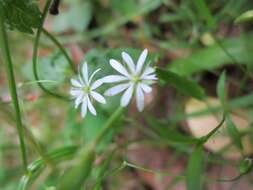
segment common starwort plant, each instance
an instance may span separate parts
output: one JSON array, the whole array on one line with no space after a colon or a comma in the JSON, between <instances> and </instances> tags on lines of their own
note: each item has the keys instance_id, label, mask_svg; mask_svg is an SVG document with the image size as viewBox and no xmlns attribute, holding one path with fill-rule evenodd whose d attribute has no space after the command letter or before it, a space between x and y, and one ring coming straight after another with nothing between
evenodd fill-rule
<instances>
[{"instance_id":1,"label":"common starwort plant","mask_svg":"<svg viewBox=\"0 0 253 190\"><path fill-rule=\"evenodd\" d=\"M105 98L102 95L95 91L95 90L103 84L103 80L99 79L93 82L92 81L96 73L100 71L100 69L95 70L91 75L89 78L88 66L86 62L82 65L82 70L78 75L78 79L71 78L71 82L72 86L70 92L71 96L75 99L75 108L78 108L81 103L81 117L85 117L88 109L93 115L96 115L96 111L94 107L90 101L94 100L100 103L105 104L106 102Z\"/></svg>"},{"instance_id":2,"label":"common starwort plant","mask_svg":"<svg viewBox=\"0 0 253 190\"><path fill-rule=\"evenodd\" d=\"M203 45L209 45L213 43L207 44L202 40L195 40L202 36L195 35L194 43L188 46L194 48L192 52L196 52L189 56L178 61L169 59L168 62L172 62L169 66L162 63L167 59L161 59L161 65L165 65L165 68L157 68L156 70L146 63L148 52L147 48L143 51L136 62L133 59L128 53L122 51L123 64L113 58L109 62L110 64L119 74L106 76L97 80L94 80L96 74L101 69L98 69L89 75L87 63L83 63L78 76L71 79L71 87L70 92L76 108L81 107L81 116L85 117L88 111L95 116L97 113L95 107L96 102L104 104L107 102L101 92L97 93L97 89L105 83L115 83L115 86L107 89L104 95L111 96L121 93L123 94L121 98L120 106L116 109L112 108L105 110L101 117L95 117L90 122L88 117L85 122L81 121L76 121L72 114L73 110L71 109L67 116L66 128L63 130L73 130L72 126L76 126L80 124L80 128L76 127L78 131L77 135L73 139L76 140L72 143L72 133L65 135L70 131L64 131L64 139L60 132L60 143L56 140L56 144L63 144L67 140L71 146L67 145L51 150L55 142L52 140L45 142L44 139L50 139L48 138L40 138L44 141L37 140L37 135L33 136L33 122L23 119L23 114L29 110L23 109L23 104L27 104L26 97L28 91L18 92L21 90L17 84L16 78L22 79L14 76L18 73L16 69L20 68L18 65L23 61L14 58L15 53L9 45L10 41L8 31L10 30L19 31L30 35L35 34L34 38L32 66L32 70L35 81L31 81L31 83L36 83L44 93L65 101L69 100L68 96L61 92L55 92L56 89L47 88L42 84L48 80L40 80L51 76L46 72L45 75L41 75L43 71L47 71L53 72L55 68L55 64L59 67L56 60L50 59L50 67L47 67L48 64L42 64L39 68L40 59L39 52L41 35L45 35L61 52L75 74L76 68L73 60L65 47L58 41L56 37L44 28L43 25L47 17L48 12L55 15L57 14L60 0L45 0L45 5L41 13L38 5L38 1L30 0L23 1L15 0L0 0L0 62L5 64L7 79L9 83L9 90L12 100L7 102L0 100L1 108L1 120L7 116L7 122L8 127L13 125L16 121L17 133L19 138L21 157L23 161L23 176L20 180L18 187L15 181L19 172L8 173L13 170L12 165L12 161L9 165L9 156L5 157L5 153L10 147L12 152L16 147L16 142L14 137L11 146L6 143L5 131L4 126L0 131L1 147L0 154L4 153L0 160L5 166L0 172L9 174L0 176L1 189L6 189L14 188L18 190L35 189L43 189L41 188L63 190L87 188L90 189L102 189L107 174L116 173L114 168L111 172L109 166L113 161L114 156L118 156L125 159L126 155L114 154L117 149L127 148L132 142L132 139L135 144L137 139L126 138L118 144L118 141L114 141L113 146L108 146L112 139L112 138L109 139L108 133L117 127L121 123L127 122L129 125L134 124L134 126L142 126L142 124L149 125L143 130L151 130L142 135L147 135L155 144L159 141L159 144L169 146L171 145L167 141L173 142L173 144L177 144L176 148L180 147L181 143L185 148L185 144L190 145L189 149L194 151L180 151L184 154L189 155L186 171L182 176L176 175L175 177L185 178L185 182L187 190L192 190L203 189L203 182L208 182L208 176L202 175L209 173L203 171L205 163L211 163L215 157L206 158L204 146L207 141L213 141L212 136L225 124L228 130L228 134L231 139L231 143L224 150L220 151L221 156L225 156L226 152L232 146L236 147L241 154L241 159L238 170L238 176L229 178L218 179L214 181L225 182L232 182L238 180L244 175L252 173L253 165L252 159L248 157L248 153L244 151L248 148L244 144L244 137L251 134L252 130L248 130L242 132L236 129L241 125L233 122L233 115L236 111L238 116L239 110L230 109L232 104L236 108L243 107L246 111L252 104L252 94L249 88L245 88L252 78L250 68L247 64L252 62L250 59L252 36L247 34L247 30L242 30L244 33L243 38L229 39L223 39L229 41L220 43L219 40L215 36L215 32L212 33L211 37L215 42L215 46L220 48L207 47L203 52L195 49L199 44L202 49ZM135 95L138 110L141 111L144 109L144 104L145 94L150 93L152 89L151 85L159 80L164 82L160 84L173 86L178 92L204 102L207 106L206 113L209 113L209 117L213 115L213 110L217 110L215 116L219 114L218 112L224 112L221 120L210 132L205 131L205 136L195 136L193 137L188 135L177 127L170 128L164 127L163 123L169 121L168 124L180 122L177 126L181 126L181 123L188 123L186 122L181 122L181 118L189 121L191 113L188 113L186 108L186 113L177 115L177 112L170 114L173 118L172 118L166 114L165 118L155 118L150 121L151 119L144 117L151 114L144 115L140 121L139 118L129 118L133 115L124 114L126 110L125 108L131 101ZM132 13L132 5L127 11L128 7L119 3L113 3L113 7L106 6L106 8L111 8L113 13L124 7L125 14L121 15L118 19L114 20L110 24L109 19L103 20L104 12L102 11L102 15L93 13L96 9L97 3L91 2L93 1L73 3L73 7L66 6L70 13L85 13L85 15L79 14L76 17L76 14L66 14L62 17L64 21L69 20L75 20L78 25L71 25L62 28L60 34L77 35L73 32L78 31L78 35L82 32L89 35L85 38L85 42L93 42L88 47L93 46L95 37L99 37L102 40L96 40L96 47L104 47L104 43L109 45L105 48L110 48L111 46L109 42L112 40L110 36L109 41L105 38L109 32L112 32L117 29L122 25L124 26L122 31L131 32L126 24L127 22L131 22L132 18L137 16L143 19L141 15L148 15L151 11L159 9L162 14L159 20L163 22L163 26L166 26L166 22L173 25L169 36L173 35L173 28L176 28L176 32L180 31L180 27L177 27L179 22L169 22L170 15L166 15L166 8L161 6L166 6L163 1L157 0L148 0L146 1L142 1L134 2L133 6L139 6ZM226 81L226 72L223 72L219 78L217 85L217 95L221 104L218 109L216 107L209 107L208 102L208 94L195 82L188 79L193 74L203 71L212 71L213 68L222 66L228 63L238 63L233 66L237 66L245 77L242 81L233 80L230 72ZM193 24L202 31L203 28L209 28L210 30L218 27L213 26L222 19L222 15L218 19L214 19L212 14L221 15L218 11L224 9L217 3L214 10L209 11L209 6L203 0L199 0L194 3L196 7L192 10L198 9L195 21ZM150 45L155 44L156 51L161 51L158 49L162 47L163 51L169 49L164 42L167 38L164 32L164 27L159 27L162 25L158 25L155 27L156 35L145 35L145 39ZM86 52L85 57L90 60L90 65L97 60L102 62L107 59L108 55L113 55L119 51L116 49L111 49L107 51L99 53L94 53L95 48L90 51ZM137 170L150 171L153 173L161 173L160 171L156 171L136 165L125 160L123 161L119 169L116 168L117 172L126 167L131 167ZM242 97L236 97L235 101L230 99L228 87L231 82L233 82L233 86L238 86L238 95L242 95ZM236 24L252 19L250 14L253 10L249 10L238 17L235 21ZM154 19L149 20L150 14L145 20L150 27L145 27L146 30L153 29L149 32L153 33L154 28L152 26ZM68 159L70 163L63 167L52 167ZM96 16L99 16L98 22L95 27L88 27L91 21L97 20ZM85 127L85 144L78 144L75 142L83 142L83 136L81 127ZM134 31L138 30L143 31L143 25L138 22ZM14 183L10 185L6 183L11 174ZM36 151L40 157L33 161L33 152ZM166 95L163 90L159 88L158 94L162 94L167 99ZM248 127L250 128L250 123L252 123L246 115L244 119L248 121ZM171 99L177 104L177 97L171 96ZM75 40L82 42L83 38L79 38L74 37ZM184 19L181 18L180 25L185 26L184 24ZM108 25L100 25L103 21L108 22ZM104 148L98 151L99 144L106 148ZM185 35L183 35L182 44L185 44ZM238 51L227 51L236 47ZM190 37L192 33L191 26L188 34ZM98 158L103 161L101 163L95 162ZM191 10L191 6L181 3ZM57 24L52 24L49 19L50 26L57 26ZM223 164L225 160L221 160L221 162L217 162L217 164ZM230 16L236 16L236 11L229 10L235 14ZM238 1L241 5L246 6L246 0L243 4ZM76 18L66 19L70 16L74 16ZM46 40L43 44L47 47L48 45ZM64 71L61 76L65 77L66 72ZM20 168L16 165L15 165L15 171ZM175 9L175 15L177 15L177 11L181 9ZM204 184L204 186L208 188L210 184ZM49 182L52 187L46 187ZM199 62L199 57L204 59ZM246 60L244 59L245 55L248 55ZM178 104L176 108L182 108ZM251 6L252 1L247 3ZM226 29L226 26L226 22L224 22L224 26ZM9 127L6 132L9 134ZM250 94L244 94L244 92L248 92ZM163 108L167 111L167 106ZM29 143L31 147L25 145ZM149 136L151 134L155 134L152 140L153 135ZM99 4L99 10L102 8ZM63 23L59 22L61 27ZM180 39L181 35L176 37ZM15 111L13 115L11 110ZM176 174L167 174L173 176ZM60 35L61 39L64 35ZM14 107L10 107L12 103ZM188 23L187 18L185 23ZM228 28L231 28L230 23ZM252 156L252 151L249 155ZM94 180L97 183L93 184ZM199 79L203 80L200 76ZM242 93L239 92L243 89ZM238 6L235 6L239 10ZM165 39L160 41L159 39ZM220 55L217 59L217 55ZM37 110L42 113L41 110ZM169 148L175 148L173 146ZM46 171L50 171L50 174ZM17 158L16 154L14 157ZM103 42L103 44L98 43ZM138 52L138 50L133 51ZM234 59L234 54L236 55ZM194 127L189 124L189 126Z\"/></svg>"},{"instance_id":3,"label":"common starwort plant","mask_svg":"<svg viewBox=\"0 0 253 190\"><path fill-rule=\"evenodd\" d=\"M114 59L110 59L110 65L117 71L122 75L110 75L103 78L103 83L120 83L109 89L105 93L106 96L113 96L122 92L125 91L121 98L120 104L124 107L128 105L134 93L136 98L137 108L140 112L144 110L144 93L149 93L153 90L150 86L157 80L155 73L155 69L149 66L150 65L145 66L145 61L147 57L148 51L147 49L144 49L138 59L138 60L136 65L133 60L129 54L125 52L122 52L122 58L128 67L124 67L121 63Z\"/></svg>"}]
</instances>

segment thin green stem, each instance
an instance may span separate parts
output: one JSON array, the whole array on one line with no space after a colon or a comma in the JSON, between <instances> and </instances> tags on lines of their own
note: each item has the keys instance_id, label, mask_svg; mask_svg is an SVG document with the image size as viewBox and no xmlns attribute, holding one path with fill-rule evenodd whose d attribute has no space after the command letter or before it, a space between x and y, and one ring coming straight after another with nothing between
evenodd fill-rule
<instances>
[{"instance_id":1,"label":"thin green stem","mask_svg":"<svg viewBox=\"0 0 253 190\"><path fill-rule=\"evenodd\" d=\"M200 146L207 142L212 135L214 135L223 124L225 121L226 116L224 113L222 119L220 122L213 130L203 137L201 137L199 143L198 142L197 146Z\"/></svg>"},{"instance_id":2,"label":"thin green stem","mask_svg":"<svg viewBox=\"0 0 253 190\"><path fill-rule=\"evenodd\" d=\"M145 172L157 174L160 174L164 176L172 176L180 178L184 178L187 176L175 174L161 171L156 171L151 169L136 165L137 164L130 163L126 161L123 161L123 164L121 165L125 166L139 170L141 170Z\"/></svg>"},{"instance_id":3,"label":"thin green stem","mask_svg":"<svg viewBox=\"0 0 253 190\"><path fill-rule=\"evenodd\" d=\"M4 62L6 65L6 69L9 85L9 89L14 107L15 109L16 125L18 133L20 144L21 156L22 156L24 171L27 172L27 164L26 149L24 139L24 134L21 116L21 113L19 105L18 97L17 93L15 80L12 62L8 43L8 38L5 27L3 15L0 12L0 35L1 39L0 41L2 49L3 56Z\"/></svg>"},{"instance_id":4,"label":"thin green stem","mask_svg":"<svg viewBox=\"0 0 253 190\"><path fill-rule=\"evenodd\" d=\"M97 145L104 137L114 126L113 124L119 117L123 112L125 110L121 107L119 107L110 117L104 125L103 129L100 132L94 140L94 144L96 144Z\"/></svg>"},{"instance_id":5,"label":"thin green stem","mask_svg":"<svg viewBox=\"0 0 253 190\"><path fill-rule=\"evenodd\" d=\"M73 62L65 49L62 45L51 33L46 30L47 29L42 28L42 32L58 47L67 60L70 66L74 73L77 73L76 69Z\"/></svg>"},{"instance_id":6,"label":"thin green stem","mask_svg":"<svg viewBox=\"0 0 253 190\"><path fill-rule=\"evenodd\" d=\"M38 28L35 39L33 50L33 71L36 82L37 81L40 81L39 76L37 70L37 60L38 54L39 42L43 26L46 16L48 12L49 7L51 3L51 0L47 0L42 14L42 17L40 26ZM69 98L60 94L55 93L51 91L46 88L39 82L38 82L38 86L45 92L57 98L63 99L65 100L69 100Z\"/></svg>"}]
</instances>

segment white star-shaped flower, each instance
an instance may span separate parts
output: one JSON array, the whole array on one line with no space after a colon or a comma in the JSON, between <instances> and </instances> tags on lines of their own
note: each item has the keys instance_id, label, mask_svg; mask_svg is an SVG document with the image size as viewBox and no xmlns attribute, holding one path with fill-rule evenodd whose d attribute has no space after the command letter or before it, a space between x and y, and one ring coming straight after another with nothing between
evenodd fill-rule
<instances>
[{"instance_id":1,"label":"white star-shaped flower","mask_svg":"<svg viewBox=\"0 0 253 190\"><path fill-rule=\"evenodd\" d=\"M121 82L121 83L107 90L105 93L106 96L113 96L124 91L125 91L121 99L121 106L125 107L128 105L134 93L136 98L137 107L139 111L143 111L144 107L144 93L150 93L153 89L149 86L157 80L155 73L155 69L149 66L144 66L144 65L148 52L146 48L139 57L136 66L130 55L125 52L122 52L122 57L128 68L125 68L122 64L117 61L113 59L110 60L110 65L117 71L122 75L110 75L103 78L103 82L108 83L114 83Z\"/></svg>"},{"instance_id":2,"label":"white star-shaped flower","mask_svg":"<svg viewBox=\"0 0 253 190\"><path fill-rule=\"evenodd\" d=\"M71 96L75 99L75 108L77 108L81 103L81 116L84 118L87 112L87 108L94 115L96 115L96 111L94 107L91 102L91 100L94 100L100 103L105 104L106 102L105 98L102 95L95 91L95 90L103 84L103 80L99 79L93 82L92 81L92 80L95 75L100 69L98 69L91 74L90 78L89 79L88 67L86 62L82 65L82 70L80 74L79 72L78 79L71 79L71 83L72 85L70 92Z\"/></svg>"}]
</instances>

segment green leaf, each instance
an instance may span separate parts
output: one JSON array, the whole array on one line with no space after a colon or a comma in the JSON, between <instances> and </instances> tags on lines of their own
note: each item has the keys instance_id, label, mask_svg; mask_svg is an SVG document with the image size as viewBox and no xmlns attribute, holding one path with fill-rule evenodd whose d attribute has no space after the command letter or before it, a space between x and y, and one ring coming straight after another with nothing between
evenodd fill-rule
<instances>
[{"instance_id":1,"label":"green leaf","mask_svg":"<svg viewBox=\"0 0 253 190\"><path fill-rule=\"evenodd\" d=\"M202 18L206 21L209 28L214 28L215 26L215 21L205 1L206 0L194 0L195 6L196 6L199 13Z\"/></svg>"},{"instance_id":2,"label":"green leaf","mask_svg":"<svg viewBox=\"0 0 253 190\"><path fill-rule=\"evenodd\" d=\"M226 92L225 87L226 73L225 71L223 72L222 73L219 78L216 89L217 94L220 101L223 106L225 105Z\"/></svg>"},{"instance_id":3,"label":"green leaf","mask_svg":"<svg viewBox=\"0 0 253 190\"><path fill-rule=\"evenodd\" d=\"M111 21L109 23L104 20L108 18L108 16L103 15L101 21L98 22L101 23L108 23L98 28L93 30L90 34L91 36L89 37L97 37L108 34L115 30L116 30L121 26L132 20L134 20L134 18L144 15L158 8L163 2L162 0L146 0L144 1L137 1L140 3L136 3L136 8L126 14L123 15L118 17L113 16Z\"/></svg>"},{"instance_id":4,"label":"green leaf","mask_svg":"<svg viewBox=\"0 0 253 190\"><path fill-rule=\"evenodd\" d=\"M246 174L250 172L253 168L253 163L251 158L247 158L243 159L240 163L239 168L240 174Z\"/></svg>"},{"instance_id":5,"label":"green leaf","mask_svg":"<svg viewBox=\"0 0 253 190\"><path fill-rule=\"evenodd\" d=\"M72 168L68 169L60 179L56 189L62 190L79 189L80 189L82 185L83 185L89 176L92 170L93 163L95 159L95 146L96 145L92 144L83 148L78 155L76 155L75 165Z\"/></svg>"},{"instance_id":6,"label":"green leaf","mask_svg":"<svg viewBox=\"0 0 253 190\"><path fill-rule=\"evenodd\" d=\"M246 22L253 21L253 10L249 10L243 13L238 17L236 18L234 22L236 23L234 24L238 24Z\"/></svg>"},{"instance_id":7,"label":"green leaf","mask_svg":"<svg viewBox=\"0 0 253 190\"><path fill-rule=\"evenodd\" d=\"M189 56L176 60L172 62L168 65L168 69L174 72L183 76L189 76L195 73L205 71L212 70L216 68L224 65L234 63L231 59L218 44L199 50L195 49L193 54ZM228 38L222 42L223 47L236 59L238 63L243 64L251 64L253 61L253 35L245 35L247 34L234 38Z\"/></svg>"},{"instance_id":8,"label":"green leaf","mask_svg":"<svg viewBox=\"0 0 253 190\"><path fill-rule=\"evenodd\" d=\"M201 190L202 183L202 179L203 161L203 148L202 146L198 146L194 151L191 156L188 162L186 174L186 182L187 190Z\"/></svg>"},{"instance_id":9,"label":"green leaf","mask_svg":"<svg viewBox=\"0 0 253 190\"><path fill-rule=\"evenodd\" d=\"M114 152L111 152L105 159L101 164L99 167L98 172L98 174L96 176L96 181L92 188L90 189L93 190L101 190L102 188L103 180L104 180L106 176L106 172L108 172L108 168L111 162L114 155Z\"/></svg>"},{"instance_id":10,"label":"green leaf","mask_svg":"<svg viewBox=\"0 0 253 190\"><path fill-rule=\"evenodd\" d=\"M34 28L38 28L41 22L41 14L38 6L36 1L32 0L27 0L23 1L17 0L2 0L4 1L0 1L0 11L3 11L4 18L5 22L11 30L12 29L16 29L20 31L21 32L28 33L32 34Z\"/></svg>"},{"instance_id":11,"label":"green leaf","mask_svg":"<svg viewBox=\"0 0 253 190\"><path fill-rule=\"evenodd\" d=\"M161 79L163 80L168 84L174 87L179 91L185 94L186 95L193 97L200 100L203 100L205 96L205 92L204 91L199 85L194 82L189 80L184 77L180 76L177 74L168 70L160 69L158 68L156 71L158 75L159 79Z\"/></svg>"},{"instance_id":12,"label":"green leaf","mask_svg":"<svg viewBox=\"0 0 253 190\"><path fill-rule=\"evenodd\" d=\"M87 143L92 142L90 141L94 140L97 135L102 129L103 125L107 120L108 119L105 115L101 114L100 113L99 117L94 117L92 114L88 113L85 118L82 122L80 127L82 127L84 132L83 134L84 142ZM106 147L111 141L113 137L113 133L116 131L112 130L114 131L110 131L103 139L101 143L97 146L97 150L100 151L106 148ZM99 109L100 111L99 107L97 111L100 112Z\"/></svg>"},{"instance_id":13,"label":"green leaf","mask_svg":"<svg viewBox=\"0 0 253 190\"><path fill-rule=\"evenodd\" d=\"M110 4L111 8L117 12L117 13L121 15L125 15L130 13L134 11L138 11L139 8L138 1L134 0L123 1L115 0L110 0Z\"/></svg>"},{"instance_id":14,"label":"green leaf","mask_svg":"<svg viewBox=\"0 0 253 190\"><path fill-rule=\"evenodd\" d=\"M199 139L188 136L179 131L175 129L171 129L169 126L159 123L155 118L151 117L147 117L147 121L148 123L152 128L160 137L161 138L172 143L185 144L195 144L200 141L199 140Z\"/></svg>"},{"instance_id":15,"label":"green leaf","mask_svg":"<svg viewBox=\"0 0 253 190\"><path fill-rule=\"evenodd\" d=\"M226 121L228 133L237 147L241 150L243 150L243 146L241 141L241 137L240 134L235 125L229 116L227 116Z\"/></svg>"},{"instance_id":16,"label":"green leaf","mask_svg":"<svg viewBox=\"0 0 253 190\"><path fill-rule=\"evenodd\" d=\"M26 176L22 176L20 180L20 182L17 188L17 190L23 190L27 189L29 181L29 177L25 175Z\"/></svg>"}]
</instances>

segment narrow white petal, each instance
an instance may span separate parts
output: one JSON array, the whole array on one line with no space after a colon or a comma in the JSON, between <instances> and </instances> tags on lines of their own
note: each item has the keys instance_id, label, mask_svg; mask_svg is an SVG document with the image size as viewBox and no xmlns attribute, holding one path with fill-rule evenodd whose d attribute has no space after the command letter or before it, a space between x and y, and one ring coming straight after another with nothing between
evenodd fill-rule
<instances>
[{"instance_id":1,"label":"narrow white petal","mask_svg":"<svg viewBox=\"0 0 253 190\"><path fill-rule=\"evenodd\" d=\"M141 79L146 80L157 80L157 78L155 74L151 75L149 75L142 77L141 78Z\"/></svg>"},{"instance_id":2,"label":"narrow white petal","mask_svg":"<svg viewBox=\"0 0 253 190\"><path fill-rule=\"evenodd\" d=\"M141 71L147 56L148 52L147 48L146 50L145 48L144 50L141 54L137 62L136 71L136 72L138 75Z\"/></svg>"},{"instance_id":3,"label":"narrow white petal","mask_svg":"<svg viewBox=\"0 0 253 190\"><path fill-rule=\"evenodd\" d=\"M107 96L113 96L123 91L129 87L130 85L130 83L123 83L125 84L120 84L108 89L104 94Z\"/></svg>"},{"instance_id":4,"label":"narrow white petal","mask_svg":"<svg viewBox=\"0 0 253 190\"><path fill-rule=\"evenodd\" d=\"M83 93L81 94L76 98L75 103L75 108L77 108L83 100L84 94Z\"/></svg>"},{"instance_id":5,"label":"narrow white petal","mask_svg":"<svg viewBox=\"0 0 253 190\"><path fill-rule=\"evenodd\" d=\"M99 87L103 84L103 80L101 79L99 79L95 81L91 86L91 90L94 90Z\"/></svg>"},{"instance_id":6,"label":"narrow white petal","mask_svg":"<svg viewBox=\"0 0 253 190\"><path fill-rule=\"evenodd\" d=\"M138 83L136 90L136 98L137 108L139 112L143 111L144 107L144 94L140 85Z\"/></svg>"},{"instance_id":7,"label":"narrow white petal","mask_svg":"<svg viewBox=\"0 0 253 190\"><path fill-rule=\"evenodd\" d=\"M85 81L84 81L87 85L88 83L88 67L87 62L85 62L82 67L82 74Z\"/></svg>"},{"instance_id":8,"label":"narrow white petal","mask_svg":"<svg viewBox=\"0 0 253 190\"><path fill-rule=\"evenodd\" d=\"M96 115L96 111L91 102L89 97L87 97L88 108L90 112L94 115Z\"/></svg>"},{"instance_id":9,"label":"narrow white petal","mask_svg":"<svg viewBox=\"0 0 253 190\"><path fill-rule=\"evenodd\" d=\"M98 68L100 69L95 70L92 74L88 82L89 85L90 83L97 72L98 72L102 69Z\"/></svg>"},{"instance_id":10,"label":"narrow white petal","mask_svg":"<svg viewBox=\"0 0 253 190\"><path fill-rule=\"evenodd\" d=\"M124 52L122 52L122 57L123 59L126 63L132 73L136 72L135 71L135 65L132 59L128 53Z\"/></svg>"},{"instance_id":11,"label":"narrow white petal","mask_svg":"<svg viewBox=\"0 0 253 190\"><path fill-rule=\"evenodd\" d=\"M117 61L113 59L110 60L110 65L116 70L120 73L128 77L129 75L127 71L122 65L123 64L121 64Z\"/></svg>"},{"instance_id":12,"label":"narrow white petal","mask_svg":"<svg viewBox=\"0 0 253 190\"><path fill-rule=\"evenodd\" d=\"M70 95L76 97L82 94L84 92L82 90L76 89L71 89L70 91Z\"/></svg>"},{"instance_id":13,"label":"narrow white petal","mask_svg":"<svg viewBox=\"0 0 253 190\"><path fill-rule=\"evenodd\" d=\"M105 98L100 94L94 91L91 91L91 95L96 101L100 103L105 104L106 102Z\"/></svg>"},{"instance_id":14,"label":"narrow white petal","mask_svg":"<svg viewBox=\"0 0 253 190\"><path fill-rule=\"evenodd\" d=\"M144 71L141 77L145 77L146 76L154 73L155 71L155 69L151 67L147 67Z\"/></svg>"},{"instance_id":15,"label":"narrow white petal","mask_svg":"<svg viewBox=\"0 0 253 190\"><path fill-rule=\"evenodd\" d=\"M75 79L71 79L71 84L76 87L82 87L82 84L80 83L81 82Z\"/></svg>"},{"instance_id":16,"label":"narrow white petal","mask_svg":"<svg viewBox=\"0 0 253 190\"><path fill-rule=\"evenodd\" d=\"M86 97L82 104L81 111L81 116L84 117L86 116L87 110L87 99Z\"/></svg>"},{"instance_id":17,"label":"narrow white petal","mask_svg":"<svg viewBox=\"0 0 253 190\"><path fill-rule=\"evenodd\" d=\"M124 76L120 75L111 75L107 76L103 78L102 77L103 82L108 83L120 82L126 80L128 80L128 78Z\"/></svg>"},{"instance_id":18,"label":"narrow white petal","mask_svg":"<svg viewBox=\"0 0 253 190\"><path fill-rule=\"evenodd\" d=\"M121 99L121 106L124 107L128 105L130 101L133 94L133 91L134 87L133 89L134 85L132 84L130 84L130 86L128 88L124 93Z\"/></svg>"},{"instance_id":19,"label":"narrow white petal","mask_svg":"<svg viewBox=\"0 0 253 190\"><path fill-rule=\"evenodd\" d=\"M140 86L145 93L150 93L152 90L152 88L146 84L142 83L140 83Z\"/></svg>"}]
</instances>

